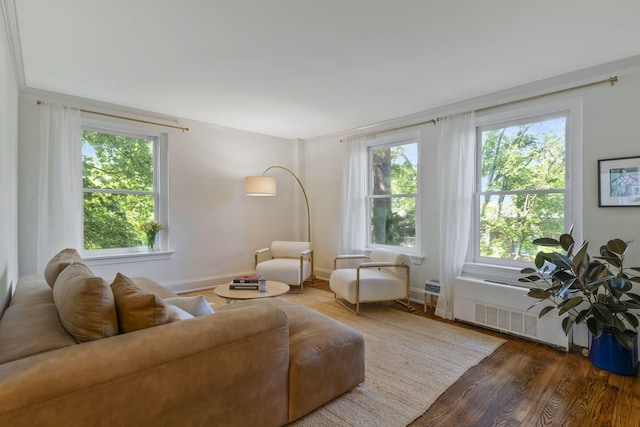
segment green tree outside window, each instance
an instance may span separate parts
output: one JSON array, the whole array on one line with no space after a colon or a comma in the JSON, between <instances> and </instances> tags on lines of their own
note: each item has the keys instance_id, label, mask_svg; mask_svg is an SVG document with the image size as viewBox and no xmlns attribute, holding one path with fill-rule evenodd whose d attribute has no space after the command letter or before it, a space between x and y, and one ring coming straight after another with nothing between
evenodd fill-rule
<instances>
[{"instance_id":1,"label":"green tree outside window","mask_svg":"<svg viewBox=\"0 0 640 427\"><path fill-rule=\"evenodd\" d=\"M140 229L141 224L154 219L155 194L154 189L154 139L137 138L94 131L84 130L83 135L84 238L84 248L89 250L146 246L146 236Z\"/></svg>"},{"instance_id":2,"label":"green tree outside window","mask_svg":"<svg viewBox=\"0 0 640 427\"><path fill-rule=\"evenodd\" d=\"M482 174L480 178L479 209L480 222L479 235L479 254L483 257L518 260L533 260L539 249L532 241L543 236L560 236L565 230L565 138L566 116L551 119L483 131L481 137Z\"/></svg>"}]
</instances>

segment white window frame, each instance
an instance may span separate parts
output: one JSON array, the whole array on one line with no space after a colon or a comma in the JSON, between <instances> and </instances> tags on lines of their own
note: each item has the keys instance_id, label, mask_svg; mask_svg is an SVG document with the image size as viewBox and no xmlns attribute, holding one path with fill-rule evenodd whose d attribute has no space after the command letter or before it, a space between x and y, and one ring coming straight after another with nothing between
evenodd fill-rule
<instances>
[{"instance_id":1,"label":"white window frame","mask_svg":"<svg viewBox=\"0 0 640 427\"><path fill-rule=\"evenodd\" d=\"M153 141L153 163L154 175L153 182L154 208L154 219L164 225L164 230L158 234L158 252L149 253L146 246L126 248L115 248L92 250L84 249L84 201L80 207L82 214L82 240L79 245L81 249L80 253L84 260L103 260L117 262L126 262L123 258L130 258L134 261L141 257L154 256L165 256L171 253L169 249L168 212L168 134L144 127L116 124L110 122L83 118L82 123L82 131L91 131L119 135L132 138L146 139ZM118 191L123 194L130 192L126 190ZM139 193L137 190L132 193Z\"/></svg>"},{"instance_id":2,"label":"white window frame","mask_svg":"<svg viewBox=\"0 0 640 427\"><path fill-rule=\"evenodd\" d=\"M420 136L419 132L415 131L407 131L398 133L372 138L367 141L367 187L366 196L367 248L383 248L412 255L419 255L421 252L421 238L420 189L422 162ZM372 217L371 207L372 193L371 195L372 184L371 180L372 174L372 150L382 148L408 144L415 143L417 147L417 151L418 171L416 179L415 208L415 236L416 242L415 247L386 245L372 243L371 234L371 215ZM410 195L394 195L397 196L412 196Z\"/></svg>"},{"instance_id":3,"label":"white window frame","mask_svg":"<svg viewBox=\"0 0 640 427\"><path fill-rule=\"evenodd\" d=\"M476 174L470 238L467 259L462 273L508 284L523 285L517 281L521 277L520 268L533 266L530 261L500 259L480 256L479 251L479 239L480 219L479 215L481 156L481 134L479 130L493 127L514 125L518 122L543 120L566 113L565 160L565 215L564 220L566 232L573 225L573 236L576 241L582 241L583 236L582 229L583 218L582 208L582 98L573 98L552 102L546 102L539 101L491 114L487 114L476 118L477 142Z\"/></svg>"}]
</instances>

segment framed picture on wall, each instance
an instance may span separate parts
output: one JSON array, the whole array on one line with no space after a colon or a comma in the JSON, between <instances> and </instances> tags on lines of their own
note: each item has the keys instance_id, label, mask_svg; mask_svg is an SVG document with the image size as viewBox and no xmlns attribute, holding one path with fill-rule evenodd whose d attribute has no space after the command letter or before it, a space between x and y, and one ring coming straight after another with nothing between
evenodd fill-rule
<instances>
[{"instance_id":1,"label":"framed picture on wall","mask_svg":"<svg viewBox=\"0 0 640 427\"><path fill-rule=\"evenodd\" d=\"M598 161L599 191L599 207L625 207L640 206L640 157L627 157L625 158L603 159Z\"/></svg>"}]
</instances>

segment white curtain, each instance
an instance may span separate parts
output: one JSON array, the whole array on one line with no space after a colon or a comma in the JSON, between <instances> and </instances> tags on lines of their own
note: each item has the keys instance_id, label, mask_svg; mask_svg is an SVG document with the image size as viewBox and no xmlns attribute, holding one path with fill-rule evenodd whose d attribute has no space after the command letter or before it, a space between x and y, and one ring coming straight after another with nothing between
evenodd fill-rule
<instances>
[{"instance_id":1,"label":"white curtain","mask_svg":"<svg viewBox=\"0 0 640 427\"><path fill-rule=\"evenodd\" d=\"M349 138L343 142L343 158L341 200L340 243L340 254L349 254L362 253L366 243L366 192L367 170L367 150L365 138L361 137Z\"/></svg>"},{"instance_id":2,"label":"white curtain","mask_svg":"<svg viewBox=\"0 0 640 427\"><path fill-rule=\"evenodd\" d=\"M82 243L81 229L82 213L82 138L80 110L44 103L40 108L40 138L39 142L40 160L34 171L38 176L39 188L38 199L37 248L37 257L36 261L37 271L41 273L52 255L65 248L78 248Z\"/></svg>"},{"instance_id":3,"label":"white curtain","mask_svg":"<svg viewBox=\"0 0 640 427\"><path fill-rule=\"evenodd\" d=\"M459 276L462 270L467 252L471 222L471 215L475 169L474 163L475 157L475 112L468 112L449 116L443 120L439 151L439 182L441 187L440 208L440 243L439 278L441 287L435 314L448 319L453 319L453 285L455 277Z\"/></svg>"}]
</instances>

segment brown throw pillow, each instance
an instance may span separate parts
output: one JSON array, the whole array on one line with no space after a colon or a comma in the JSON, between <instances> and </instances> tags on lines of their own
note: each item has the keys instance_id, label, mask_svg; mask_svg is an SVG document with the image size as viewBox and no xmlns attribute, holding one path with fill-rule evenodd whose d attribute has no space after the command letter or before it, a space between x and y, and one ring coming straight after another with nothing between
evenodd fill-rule
<instances>
[{"instance_id":1,"label":"brown throw pillow","mask_svg":"<svg viewBox=\"0 0 640 427\"><path fill-rule=\"evenodd\" d=\"M118 328L114 298L111 288L102 278L94 276L91 270L85 265L81 263L72 263L59 274L53 289L54 301L61 320L66 330L80 343L118 335Z\"/></svg>"},{"instance_id":2,"label":"brown throw pillow","mask_svg":"<svg viewBox=\"0 0 640 427\"><path fill-rule=\"evenodd\" d=\"M159 296L142 290L135 282L135 280L118 273L111 286L115 299L116 308L120 332L126 333L167 323L168 319L168 315L163 302Z\"/></svg>"},{"instance_id":3,"label":"brown throw pillow","mask_svg":"<svg viewBox=\"0 0 640 427\"><path fill-rule=\"evenodd\" d=\"M45 267L44 274L45 280L52 289L58 276L69 264L76 262L81 262L82 260L79 254L75 249L67 248L54 255Z\"/></svg>"}]
</instances>

